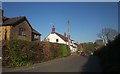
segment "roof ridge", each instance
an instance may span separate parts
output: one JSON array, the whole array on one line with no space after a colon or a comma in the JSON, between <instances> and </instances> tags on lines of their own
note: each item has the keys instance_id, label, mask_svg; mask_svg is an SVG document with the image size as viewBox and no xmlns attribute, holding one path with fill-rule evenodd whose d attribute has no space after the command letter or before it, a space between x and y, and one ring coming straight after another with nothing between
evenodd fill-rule
<instances>
[{"instance_id":1,"label":"roof ridge","mask_svg":"<svg viewBox=\"0 0 120 74\"><path fill-rule=\"evenodd\" d=\"M63 35L56 32L54 33L56 34L65 41L67 42L67 37L66 37Z\"/></svg>"},{"instance_id":2,"label":"roof ridge","mask_svg":"<svg viewBox=\"0 0 120 74\"><path fill-rule=\"evenodd\" d=\"M18 17L23 18L26 16L14 16L16 17L12 17L9 19L16 18L20 18Z\"/></svg>"}]
</instances>

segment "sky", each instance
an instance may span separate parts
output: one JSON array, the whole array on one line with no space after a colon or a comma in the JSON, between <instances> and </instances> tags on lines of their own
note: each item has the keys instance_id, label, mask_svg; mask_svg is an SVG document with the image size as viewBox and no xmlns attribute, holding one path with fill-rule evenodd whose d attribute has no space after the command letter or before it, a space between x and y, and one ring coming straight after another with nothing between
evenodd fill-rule
<instances>
[{"instance_id":1,"label":"sky","mask_svg":"<svg viewBox=\"0 0 120 74\"><path fill-rule=\"evenodd\" d=\"M22 16L26 16L26 17L33 28L35 29L43 35L41 36L42 40L48 35L50 34L52 29L52 27L53 23L56 29L55 30L55 31L63 35L65 32L68 33L68 27L67 29L68 23L68 18L70 18L70 29L71 39L72 39L80 43L85 42L93 42L97 39L99 39L96 34L100 32L102 28L106 28L107 27L112 28L118 30L118 6L117 2L3 2L2 5L2 7L4 11L4 16L11 18L11 17Z\"/></svg>"}]
</instances>

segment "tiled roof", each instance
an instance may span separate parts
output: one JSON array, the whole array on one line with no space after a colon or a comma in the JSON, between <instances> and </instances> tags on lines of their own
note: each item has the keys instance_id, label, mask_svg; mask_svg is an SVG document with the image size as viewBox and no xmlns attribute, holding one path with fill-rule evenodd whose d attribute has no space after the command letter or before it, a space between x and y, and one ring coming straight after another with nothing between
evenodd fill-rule
<instances>
[{"instance_id":1,"label":"tiled roof","mask_svg":"<svg viewBox=\"0 0 120 74\"><path fill-rule=\"evenodd\" d=\"M32 33L34 33L38 35L41 35L39 32L34 29L32 29Z\"/></svg>"},{"instance_id":2,"label":"tiled roof","mask_svg":"<svg viewBox=\"0 0 120 74\"><path fill-rule=\"evenodd\" d=\"M56 32L54 33L56 34L66 42L68 42L68 38Z\"/></svg>"},{"instance_id":3,"label":"tiled roof","mask_svg":"<svg viewBox=\"0 0 120 74\"><path fill-rule=\"evenodd\" d=\"M11 25L13 26L14 24L22 20L25 20L26 19L25 16L18 16L20 17L15 17L11 18L3 17L3 21L4 21L2 25L4 26ZM7 19L7 20L6 21L6 19Z\"/></svg>"},{"instance_id":4,"label":"tiled roof","mask_svg":"<svg viewBox=\"0 0 120 74\"><path fill-rule=\"evenodd\" d=\"M3 22L4 22L10 18L3 16L2 18Z\"/></svg>"},{"instance_id":5,"label":"tiled roof","mask_svg":"<svg viewBox=\"0 0 120 74\"><path fill-rule=\"evenodd\" d=\"M13 26L18 24L16 23L20 23L25 20L26 20L30 27L31 27L32 31L32 33L39 35L42 35L34 29L32 27L28 21L25 16L18 16L20 17L15 17L11 18L3 17L3 22L2 26L6 26L10 25Z\"/></svg>"}]
</instances>

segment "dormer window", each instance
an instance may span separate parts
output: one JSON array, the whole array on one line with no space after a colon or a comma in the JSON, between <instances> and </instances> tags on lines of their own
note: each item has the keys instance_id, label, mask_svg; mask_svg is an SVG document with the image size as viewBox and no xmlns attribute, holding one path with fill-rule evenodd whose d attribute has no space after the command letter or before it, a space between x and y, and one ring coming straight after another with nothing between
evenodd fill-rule
<instances>
[{"instance_id":1,"label":"dormer window","mask_svg":"<svg viewBox=\"0 0 120 74\"><path fill-rule=\"evenodd\" d=\"M56 39L56 42L59 42L59 39Z\"/></svg>"},{"instance_id":2,"label":"dormer window","mask_svg":"<svg viewBox=\"0 0 120 74\"><path fill-rule=\"evenodd\" d=\"M19 35L25 36L26 34L25 35L25 30L23 28L19 28Z\"/></svg>"}]
</instances>

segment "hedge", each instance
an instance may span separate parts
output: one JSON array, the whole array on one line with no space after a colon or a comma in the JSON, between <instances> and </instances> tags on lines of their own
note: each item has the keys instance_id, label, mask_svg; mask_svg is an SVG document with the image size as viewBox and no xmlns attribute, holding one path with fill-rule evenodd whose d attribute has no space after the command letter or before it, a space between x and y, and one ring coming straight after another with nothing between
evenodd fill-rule
<instances>
[{"instance_id":1,"label":"hedge","mask_svg":"<svg viewBox=\"0 0 120 74\"><path fill-rule=\"evenodd\" d=\"M120 48L119 50L120 46L120 33L115 39L115 40L107 44L107 46L105 46L94 52L94 55L99 57L102 67L104 72L117 72L115 71L119 72L120 70Z\"/></svg>"},{"instance_id":2,"label":"hedge","mask_svg":"<svg viewBox=\"0 0 120 74\"><path fill-rule=\"evenodd\" d=\"M35 43L37 42L31 42L19 40L9 40L11 41L6 41L2 48L3 52L2 50L3 60L1 61L3 61L2 65L8 67L16 67L25 66L29 66L35 63L38 63L50 60L57 58L61 58L64 57L69 56L70 52L69 54L69 50L68 50L66 45L64 44L51 43L47 42L41 42Z\"/></svg>"}]
</instances>

